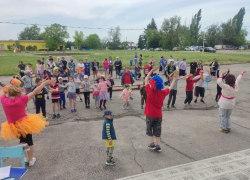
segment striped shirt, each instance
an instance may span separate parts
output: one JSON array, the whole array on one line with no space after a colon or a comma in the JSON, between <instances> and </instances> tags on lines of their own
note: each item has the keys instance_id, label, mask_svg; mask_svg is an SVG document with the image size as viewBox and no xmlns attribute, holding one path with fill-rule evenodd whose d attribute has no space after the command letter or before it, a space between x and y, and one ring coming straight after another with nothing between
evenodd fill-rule
<instances>
[{"instance_id":1,"label":"striped shirt","mask_svg":"<svg viewBox=\"0 0 250 180\"><path fill-rule=\"evenodd\" d=\"M60 99L59 90L58 92L59 89L59 87L57 83L53 84L55 85L51 84L50 83L50 88L56 90L54 89L58 89L57 91L53 91L51 94L51 98L54 99Z\"/></svg>"},{"instance_id":2,"label":"striped shirt","mask_svg":"<svg viewBox=\"0 0 250 180\"><path fill-rule=\"evenodd\" d=\"M111 139L110 128L110 124L108 123L106 123L106 131L108 140L113 140Z\"/></svg>"}]
</instances>

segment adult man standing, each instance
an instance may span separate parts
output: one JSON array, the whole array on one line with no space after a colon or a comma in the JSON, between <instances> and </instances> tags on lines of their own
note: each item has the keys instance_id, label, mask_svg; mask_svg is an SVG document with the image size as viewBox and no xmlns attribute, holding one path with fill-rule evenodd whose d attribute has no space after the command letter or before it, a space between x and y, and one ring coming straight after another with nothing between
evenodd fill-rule
<instances>
[{"instance_id":1,"label":"adult man standing","mask_svg":"<svg viewBox=\"0 0 250 180\"><path fill-rule=\"evenodd\" d=\"M62 68L63 68L63 72L66 72L67 74L67 64L68 64L64 57L63 56L61 61L63 65Z\"/></svg>"},{"instance_id":2,"label":"adult man standing","mask_svg":"<svg viewBox=\"0 0 250 180\"><path fill-rule=\"evenodd\" d=\"M88 58L86 56L85 59L83 60L85 60L84 64L85 70L85 75L91 76L90 75L90 62L88 62Z\"/></svg>"},{"instance_id":3,"label":"adult man standing","mask_svg":"<svg viewBox=\"0 0 250 180\"><path fill-rule=\"evenodd\" d=\"M96 79L97 77L97 75L99 67L99 61L98 63L96 58L94 58L94 62L93 60L92 64L93 78Z\"/></svg>"},{"instance_id":4,"label":"adult man standing","mask_svg":"<svg viewBox=\"0 0 250 180\"><path fill-rule=\"evenodd\" d=\"M122 67L122 63L117 55L116 59L115 63L114 63L116 71L116 80L117 78L117 74L119 77L120 80L120 74Z\"/></svg>"},{"instance_id":5,"label":"adult man standing","mask_svg":"<svg viewBox=\"0 0 250 180\"><path fill-rule=\"evenodd\" d=\"M196 75L197 64L194 58L193 60L190 64L190 74L193 74L195 77Z\"/></svg>"},{"instance_id":6,"label":"adult man standing","mask_svg":"<svg viewBox=\"0 0 250 180\"><path fill-rule=\"evenodd\" d=\"M184 58L182 62L181 60L181 63L179 65L179 76L185 76L186 74L186 58Z\"/></svg>"}]
</instances>

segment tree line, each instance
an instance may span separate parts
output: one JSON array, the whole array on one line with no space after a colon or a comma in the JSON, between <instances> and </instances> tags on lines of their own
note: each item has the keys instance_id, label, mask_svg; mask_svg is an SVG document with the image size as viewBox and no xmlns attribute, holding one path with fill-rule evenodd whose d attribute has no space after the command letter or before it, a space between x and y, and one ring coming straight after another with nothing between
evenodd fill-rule
<instances>
[{"instance_id":1,"label":"tree line","mask_svg":"<svg viewBox=\"0 0 250 180\"><path fill-rule=\"evenodd\" d=\"M140 35L138 41L138 48L142 49L157 48L159 47L170 50L174 47L183 47L193 45L202 46L205 37L205 46L213 46L217 44L226 45L232 45L236 46L245 45L247 33L246 29L242 29L245 12L245 8L243 6L233 18L220 24L213 24L201 31L201 27L200 22L202 18L202 10L201 9L192 17L190 25L181 24L181 17L176 15L172 17L163 19L161 28L159 30L153 18L144 30L143 35ZM102 39L101 40L97 34L91 34L85 37L83 31L76 31L73 37L74 41L65 41L70 37L66 27L56 23L48 27L46 27L44 32L40 33L40 29L36 24L30 27L26 27L19 35L19 40L44 40L48 49L51 50L55 50L62 44L64 44L66 48L71 48L71 46L75 46L79 49L85 48L100 49L105 49L106 47L110 49L123 49L134 43L125 41L121 42L121 32L120 27L111 28L108 32L108 37ZM29 47L30 50L36 50L36 47Z\"/></svg>"},{"instance_id":2,"label":"tree line","mask_svg":"<svg viewBox=\"0 0 250 180\"><path fill-rule=\"evenodd\" d=\"M161 47L164 49L170 49L170 50L174 47L183 47L193 45L203 46L203 41L205 38L205 46L210 46L214 47L214 45L231 45L236 46L245 45L247 33L246 29L242 29L245 12L245 8L243 6L239 11L234 17L226 22L219 24L213 24L201 31L201 27L200 22L202 18L202 10L200 9L192 18L191 22L189 26L181 24L181 16L175 16L163 19L162 25L160 29L158 29L153 17L152 19L145 29L143 35L140 35L138 41L138 47L142 49L145 48L156 48Z\"/></svg>"}]
</instances>

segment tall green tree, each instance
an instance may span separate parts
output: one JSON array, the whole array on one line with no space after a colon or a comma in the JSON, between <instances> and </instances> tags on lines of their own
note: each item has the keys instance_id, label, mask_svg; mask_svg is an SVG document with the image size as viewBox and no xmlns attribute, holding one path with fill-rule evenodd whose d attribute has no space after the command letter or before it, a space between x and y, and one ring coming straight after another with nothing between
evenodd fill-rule
<instances>
[{"instance_id":1,"label":"tall green tree","mask_svg":"<svg viewBox=\"0 0 250 180\"><path fill-rule=\"evenodd\" d=\"M146 30L152 29L150 30L157 30L157 26L155 22L154 18L152 18L151 21L147 26Z\"/></svg>"},{"instance_id":2,"label":"tall green tree","mask_svg":"<svg viewBox=\"0 0 250 180\"><path fill-rule=\"evenodd\" d=\"M177 16L173 16L168 19L164 19L163 24L162 22L163 39L161 43L163 44L163 48L166 49L172 49L174 47L179 45L180 43L181 26L180 19L181 21L181 17Z\"/></svg>"},{"instance_id":3,"label":"tall green tree","mask_svg":"<svg viewBox=\"0 0 250 180\"><path fill-rule=\"evenodd\" d=\"M121 38L120 28L118 25L115 29L111 28L108 32L110 38L109 45L109 49L118 49L120 45L120 36Z\"/></svg>"},{"instance_id":4,"label":"tall green tree","mask_svg":"<svg viewBox=\"0 0 250 180\"><path fill-rule=\"evenodd\" d=\"M81 46L83 45L84 39L84 35L82 31L78 32L79 31L75 31L75 35L73 36L74 40L74 44L77 46L78 50L81 50Z\"/></svg>"},{"instance_id":5,"label":"tall green tree","mask_svg":"<svg viewBox=\"0 0 250 180\"><path fill-rule=\"evenodd\" d=\"M233 20L233 24L236 28L236 34L238 35L241 33L243 22L244 17L245 13L245 9L244 7L240 9L238 13L234 16Z\"/></svg>"},{"instance_id":6,"label":"tall green tree","mask_svg":"<svg viewBox=\"0 0 250 180\"><path fill-rule=\"evenodd\" d=\"M144 47L143 41L141 35L139 35L138 44L138 48L143 49Z\"/></svg>"},{"instance_id":7,"label":"tall green tree","mask_svg":"<svg viewBox=\"0 0 250 180\"><path fill-rule=\"evenodd\" d=\"M36 25L34 25L30 27L27 27L20 33L18 38L20 39L18 40L42 40L42 38L40 32L40 28Z\"/></svg>"},{"instance_id":8,"label":"tall green tree","mask_svg":"<svg viewBox=\"0 0 250 180\"><path fill-rule=\"evenodd\" d=\"M218 24L214 24L208 27L210 28L207 29L206 36L207 46L215 47L213 46L218 45L219 45L223 43L222 40L224 39L222 39L223 37L221 29L221 25L220 27Z\"/></svg>"},{"instance_id":9,"label":"tall green tree","mask_svg":"<svg viewBox=\"0 0 250 180\"><path fill-rule=\"evenodd\" d=\"M150 29L146 31L147 43L147 47L150 48L158 48L160 44L160 40L161 38L159 31L152 29Z\"/></svg>"},{"instance_id":10,"label":"tall green tree","mask_svg":"<svg viewBox=\"0 0 250 180\"><path fill-rule=\"evenodd\" d=\"M86 38L86 42L87 46L91 47L93 49L98 49L100 46L100 39L98 35L96 34L92 34L90 35Z\"/></svg>"},{"instance_id":11,"label":"tall green tree","mask_svg":"<svg viewBox=\"0 0 250 180\"><path fill-rule=\"evenodd\" d=\"M41 34L46 43L46 46L51 50L56 50L58 46L65 43L65 39L69 38L69 33L67 31L67 27L56 23L50 26L45 28L45 32Z\"/></svg>"},{"instance_id":12,"label":"tall green tree","mask_svg":"<svg viewBox=\"0 0 250 180\"><path fill-rule=\"evenodd\" d=\"M197 44L198 39L198 35L201 27L200 23L201 17L202 19L201 13L201 9L200 9L197 14L194 15L194 17L192 17L192 20L190 26L190 38L191 42L193 45Z\"/></svg>"}]
</instances>

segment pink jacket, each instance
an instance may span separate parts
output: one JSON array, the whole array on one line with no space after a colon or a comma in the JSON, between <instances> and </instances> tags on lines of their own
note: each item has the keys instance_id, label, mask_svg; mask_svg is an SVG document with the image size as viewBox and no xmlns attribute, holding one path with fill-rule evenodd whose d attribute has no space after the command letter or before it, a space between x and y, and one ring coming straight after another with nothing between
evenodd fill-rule
<instances>
[{"instance_id":1,"label":"pink jacket","mask_svg":"<svg viewBox=\"0 0 250 180\"><path fill-rule=\"evenodd\" d=\"M100 93L107 93L107 85L110 86L111 86L111 83L108 81L102 81L104 82L99 82L98 87L98 88L100 91Z\"/></svg>"},{"instance_id":2,"label":"pink jacket","mask_svg":"<svg viewBox=\"0 0 250 180\"><path fill-rule=\"evenodd\" d=\"M130 90L124 89L120 95L118 96L126 100L128 100L132 94L131 90L129 89Z\"/></svg>"}]
</instances>

